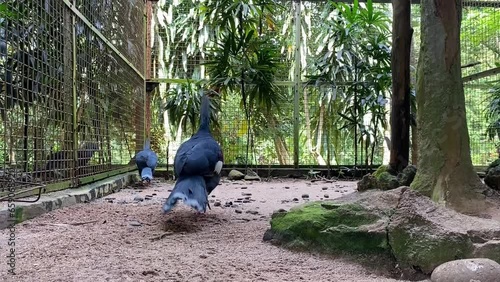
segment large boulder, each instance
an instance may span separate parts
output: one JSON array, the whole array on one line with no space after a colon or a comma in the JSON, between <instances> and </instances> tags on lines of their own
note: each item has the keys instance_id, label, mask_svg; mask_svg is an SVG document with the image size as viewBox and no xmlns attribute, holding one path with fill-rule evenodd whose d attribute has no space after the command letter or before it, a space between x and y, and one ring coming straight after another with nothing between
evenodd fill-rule
<instances>
[{"instance_id":1,"label":"large boulder","mask_svg":"<svg viewBox=\"0 0 500 282\"><path fill-rule=\"evenodd\" d=\"M491 188L495 190L500 190L500 166L495 166L488 169L486 175L484 179L485 184L489 186Z\"/></svg>"},{"instance_id":2,"label":"large boulder","mask_svg":"<svg viewBox=\"0 0 500 282\"><path fill-rule=\"evenodd\" d=\"M337 199L324 202L312 202L294 208L287 212L278 212L272 215L271 228L264 234L264 240L287 247L296 249L317 250L329 253L337 253L341 251L370 254L389 254L403 270L415 270L429 275L435 267L445 262L465 258L489 258L500 263L500 223L496 221L463 215L438 205L426 197L405 186L388 191L372 190L360 193L354 193Z\"/></svg>"},{"instance_id":3,"label":"large boulder","mask_svg":"<svg viewBox=\"0 0 500 282\"><path fill-rule=\"evenodd\" d=\"M399 205L392 216L388 228L389 243L395 258L402 267L409 267L417 269L427 274L431 273L434 268L445 262L457 259L481 257L489 258L499 262L500 258L499 248L500 244L500 222L492 220L464 215L439 205L419 193L412 190L406 190L401 196Z\"/></svg>"},{"instance_id":4,"label":"large boulder","mask_svg":"<svg viewBox=\"0 0 500 282\"><path fill-rule=\"evenodd\" d=\"M339 250L361 253L389 253L386 230L390 217L397 205L402 189L398 189L385 192L375 190L348 195L336 200L324 202L313 202L293 208L288 212L279 212L272 215L271 227L264 236L264 240L292 248L311 249L334 253Z\"/></svg>"},{"instance_id":5,"label":"large boulder","mask_svg":"<svg viewBox=\"0 0 500 282\"><path fill-rule=\"evenodd\" d=\"M450 281L459 282L469 282L473 281L488 282L497 282L500 278L500 264L490 259L465 259L450 261L440 265L432 272L431 279L432 282L446 282Z\"/></svg>"}]
</instances>

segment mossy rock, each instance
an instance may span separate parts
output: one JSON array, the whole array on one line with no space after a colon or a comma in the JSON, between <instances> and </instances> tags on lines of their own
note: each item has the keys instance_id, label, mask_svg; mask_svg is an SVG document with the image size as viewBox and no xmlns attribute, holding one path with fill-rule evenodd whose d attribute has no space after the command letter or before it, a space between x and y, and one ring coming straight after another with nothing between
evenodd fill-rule
<instances>
[{"instance_id":1,"label":"mossy rock","mask_svg":"<svg viewBox=\"0 0 500 282\"><path fill-rule=\"evenodd\" d=\"M377 170L372 174L376 179L380 178L382 174L387 173L391 173L391 169L389 165L382 165L377 168Z\"/></svg>"},{"instance_id":2,"label":"mossy rock","mask_svg":"<svg viewBox=\"0 0 500 282\"><path fill-rule=\"evenodd\" d=\"M413 181L415 177L417 170L416 166L412 165L409 165L403 169L401 173L399 173L397 177L399 184L399 185L404 186L410 186L410 185Z\"/></svg>"},{"instance_id":3,"label":"mossy rock","mask_svg":"<svg viewBox=\"0 0 500 282\"><path fill-rule=\"evenodd\" d=\"M429 275L437 266L449 261L466 258L487 258L500 262L500 225L497 221L464 215L439 205L427 197L405 186L389 191L374 190L346 195L333 201L308 203L292 209L288 212L279 212L272 215L271 228L264 234L264 240L293 249L308 251L312 250L338 254L342 253L376 255L392 259L404 272L416 270Z\"/></svg>"},{"instance_id":4,"label":"mossy rock","mask_svg":"<svg viewBox=\"0 0 500 282\"><path fill-rule=\"evenodd\" d=\"M413 181L417 171L416 167L412 165L408 165L403 171L396 175L392 169L387 165L382 165L372 174L370 174L363 176L362 180L358 182L357 186L357 191L364 191L374 189L386 190L390 190L395 189L402 186L409 186Z\"/></svg>"},{"instance_id":5,"label":"mossy rock","mask_svg":"<svg viewBox=\"0 0 500 282\"><path fill-rule=\"evenodd\" d=\"M411 221L405 223L406 225L401 225L391 228L389 235L391 248L398 262L404 267L413 267L429 275L434 268L447 261L469 257L473 249L472 243L467 235L459 232L441 233L439 228L435 229L427 221L412 217Z\"/></svg>"},{"instance_id":6,"label":"mossy rock","mask_svg":"<svg viewBox=\"0 0 500 282\"><path fill-rule=\"evenodd\" d=\"M357 184L357 190L361 192L364 191L375 189L378 189L378 182L376 178L371 174L367 174L362 177L362 178Z\"/></svg>"},{"instance_id":7,"label":"mossy rock","mask_svg":"<svg viewBox=\"0 0 500 282\"><path fill-rule=\"evenodd\" d=\"M388 228L389 243L393 254L401 268L415 268L429 275L436 267L446 262L458 259L481 257L486 257L498 261L500 257L495 251L500 250L497 238L500 234L500 226L497 221L463 215L454 211L438 205L428 198L412 190L408 190L403 193L398 207L392 216Z\"/></svg>"},{"instance_id":8,"label":"mossy rock","mask_svg":"<svg viewBox=\"0 0 500 282\"><path fill-rule=\"evenodd\" d=\"M295 249L312 249L332 253L339 251L345 251L353 253L374 253L389 254L389 247L387 243L387 235L386 228L388 224L389 217L396 206L400 191L389 194L379 191L369 191L364 193L351 196L346 196L335 201L327 202L314 202L305 204L292 209L288 212L281 212L273 214L271 221L271 227L264 236L264 240Z\"/></svg>"},{"instance_id":9,"label":"mossy rock","mask_svg":"<svg viewBox=\"0 0 500 282\"><path fill-rule=\"evenodd\" d=\"M382 165L372 174L363 176L362 180L358 182L358 191L364 191L373 189L390 190L395 189L401 186L397 176L393 174L392 169L387 165Z\"/></svg>"},{"instance_id":10,"label":"mossy rock","mask_svg":"<svg viewBox=\"0 0 500 282\"><path fill-rule=\"evenodd\" d=\"M485 173L487 174L488 173L490 169L500 166L500 158L497 159L491 163L490 164L487 168Z\"/></svg>"},{"instance_id":11,"label":"mossy rock","mask_svg":"<svg viewBox=\"0 0 500 282\"><path fill-rule=\"evenodd\" d=\"M381 172L378 177L376 177L378 184L378 188L382 190L390 190L398 188L400 184L396 176L388 172Z\"/></svg>"},{"instance_id":12,"label":"mossy rock","mask_svg":"<svg viewBox=\"0 0 500 282\"><path fill-rule=\"evenodd\" d=\"M488 166L484 180L485 184L491 188L495 190L500 190L500 159L497 159Z\"/></svg>"}]
</instances>

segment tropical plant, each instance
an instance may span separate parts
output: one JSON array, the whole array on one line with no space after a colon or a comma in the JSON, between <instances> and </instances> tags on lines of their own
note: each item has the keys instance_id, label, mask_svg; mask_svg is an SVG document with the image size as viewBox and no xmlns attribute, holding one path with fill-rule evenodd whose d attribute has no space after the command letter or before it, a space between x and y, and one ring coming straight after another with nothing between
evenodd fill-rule
<instances>
[{"instance_id":1,"label":"tropical plant","mask_svg":"<svg viewBox=\"0 0 500 282\"><path fill-rule=\"evenodd\" d=\"M316 39L317 48L316 53L316 59L309 75L309 83L317 87L319 102L320 108L319 116L341 117L328 124L323 123L317 129L317 135L321 135L327 126L334 128L328 129L333 137L333 142L335 149L342 147L337 142L347 135L354 135L355 164L357 164L358 144L361 146L365 164L373 161L374 153L380 134L380 129L386 127L385 106L391 85L390 68L390 17L382 10L376 10L371 0L364 5L355 0L352 4L340 3L331 1L324 7L323 16L326 20L319 29ZM304 104L308 103L307 91L304 91ZM313 149L312 152L319 157L322 153ZM321 111L331 110L326 113Z\"/></svg>"}]
</instances>

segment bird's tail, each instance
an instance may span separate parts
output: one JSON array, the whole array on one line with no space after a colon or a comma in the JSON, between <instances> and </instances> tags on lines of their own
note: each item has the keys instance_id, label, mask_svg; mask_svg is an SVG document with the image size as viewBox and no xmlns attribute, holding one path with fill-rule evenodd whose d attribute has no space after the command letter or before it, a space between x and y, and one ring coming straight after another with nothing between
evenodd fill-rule
<instances>
[{"instance_id":1,"label":"bird's tail","mask_svg":"<svg viewBox=\"0 0 500 282\"><path fill-rule=\"evenodd\" d=\"M143 149L145 150L149 150L151 148L150 143L150 138L147 138L144 143L144 145Z\"/></svg>"},{"instance_id":2,"label":"bird's tail","mask_svg":"<svg viewBox=\"0 0 500 282\"><path fill-rule=\"evenodd\" d=\"M199 212L205 212L208 204L208 197L206 189L206 185L203 176L189 176L185 177L179 178L175 184L174 188L163 206L164 213L168 212L176 205L178 200L182 200L185 204L195 209Z\"/></svg>"}]
</instances>

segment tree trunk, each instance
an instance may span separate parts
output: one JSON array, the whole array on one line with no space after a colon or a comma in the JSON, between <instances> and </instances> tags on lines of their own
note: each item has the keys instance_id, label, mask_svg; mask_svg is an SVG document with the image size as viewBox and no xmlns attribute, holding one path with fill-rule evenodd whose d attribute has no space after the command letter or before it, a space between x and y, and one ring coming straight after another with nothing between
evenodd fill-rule
<instances>
[{"instance_id":1,"label":"tree trunk","mask_svg":"<svg viewBox=\"0 0 500 282\"><path fill-rule=\"evenodd\" d=\"M290 163L290 157L286 144L282 135L278 130L277 125L278 121L277 121L275 116L270 113L266 113L266 119L269 123L269 127L276 133L274 134L273 135L273 139L275 146L278 159L280 165L289 165Z\"/></svg>"},{"instance_id":2,"label":"tree trunk","mask_svg":"<svg viewBox=\"0 0 500 282\"><path fill-rule=\"evenodd\" d=\"M388 103L384 106L386 111L385 118L386 123L386 127L383 131L384 137L384 141L382 142L383 156L383 164L389 164L390 160L390 146L391 128L390 121L391 107L392 101L391 103L391 104ZM393 100L392 99L388 99L391 101Z\"/></svg>"},{"instance_id":3,"label":"tree trunk","mask_svg":"<svg viewBox=\"0 0 500 282\"><path fill-rule=\"evenodd\" d=\"M418 66L417 87L417 105L418 147L419 155L417 175L410 187L430 197L435 201L443 204L460 212L475 214L485 209L483 193L486 189L473 169L470 153L469 135L466 120L465 102L460 63L460 35L461 1L433 0L422 0L421 5L421 46Z\"/></svg>"},{"instance_id":4,"label":"tree trunk","mask_svg":"<svg viewBox=\"0 0 500 282\"><path fill-rule=\"evenodd\" d=\"M304 107L305 123L306 123L305 128L306 126L306 142L308 150L316 159L317 160L319 165L326 165L326 162L317 150L313 146L311 130L311 122L309 108L309 104L307 88L303 90ZM322 140L318 140L319 143Z\"/></svg>"},{"instance_id":5,"label":"tree trunk","mask_svg":"<svg viewBox=\"0 0 500 282\"><path fill-rule=\"evenodd\" d=\"M403 1L393 0L393 45L391 58L392 70L392 90L393 92L391 102L391 147L390 160L389 164L394 171L399 172L403 170L408 164L409 160L410 138L410 62L411 40L413 31L410 24L411 18L411 2L408 0Z\"/></svg>"},{"instance_id":6,"label":"tree trunk","mask_svg":"<svg viewBox=\"0 0 500 282\"><path fill-rule=\"evenodd\" d=\"M417 165L418 161L418 149L417 126L412 126L411 128L411 132L412 136L411 139L412 143L411 148L411 162L413 165Z\"/></svg>"}]
</instances>

